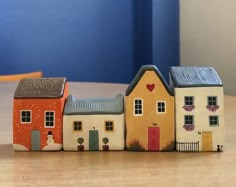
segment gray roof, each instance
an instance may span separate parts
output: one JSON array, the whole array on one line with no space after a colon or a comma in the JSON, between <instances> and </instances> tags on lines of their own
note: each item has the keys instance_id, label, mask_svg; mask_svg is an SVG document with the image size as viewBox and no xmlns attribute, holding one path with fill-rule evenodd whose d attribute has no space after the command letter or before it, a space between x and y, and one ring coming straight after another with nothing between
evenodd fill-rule
<instances>
[{"instance_id":1,"label":"gray roof","mask_svg":"<svg viewBox=\"0 0 236 187\"><path fill-rule=\"evenodd\" d=\"M138 72L130 84L126 91L126 96L128 96L133 90L140 80L143 75L146 71L154 71L161 81L167 91L170 95L173 95L173 91L171 90L169 86L166 82L164 78L158 69L155 65L143 65Z\"/></svg>"},{"instance_id":2,"label":"gray roof","mask_svg":"<svg viewBox=\"0 0 236 187\"><path fill-rule=\"evenodd\" d=\"M115 98L96 98L80 99L76 99L74 96L70 95L67 97L64 111L64 115L69 115L88 114L122 114L124 111L124 97L122 94L118 94Z\"/></svg>"},{"instance_id":3,"label":"gray roof","mask_svg":"<svg viewBox=\"0 0 236 187\"><path fill-rule=\"evenodd\" d=\"M223 86L222 82L219 76L213 67L194 67L180 66L178 67L171 67L170 70L170 77L175 87L219 87Z\"/></svg>"},{"instance_id":4,"label":"gray roof","mask_svg":"<svg viewBox=\"0 0 236 187\"><path fill-rule=\"evenodd\" d=\"M64 89L66 81L66 78L28 78L20 81L15 91L14 98L58 98L62 97L64 93Z\"/></svg>"}]
</instances>

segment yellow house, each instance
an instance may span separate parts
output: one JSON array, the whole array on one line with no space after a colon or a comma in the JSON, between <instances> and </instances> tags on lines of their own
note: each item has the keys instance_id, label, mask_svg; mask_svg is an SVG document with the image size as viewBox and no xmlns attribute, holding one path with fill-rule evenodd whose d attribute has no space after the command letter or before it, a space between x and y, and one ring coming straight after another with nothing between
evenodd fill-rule
<instances>
[{"instance_id":1,"label":"yellow house","mask_svg":"<svg viewBox=\"0 0 236 187\"><path fill-rule=\"evenodd\" d=\"M174 149L175 145L175 119L174 98L173 93L169 86L164 79L157 67L153 65L143 65L140 69L129 86L126 91L126 98L125 103L126 109L125 113L126 123L126 146L127 150L138 151L169 151Z\"/></svg>"}]
</instances>

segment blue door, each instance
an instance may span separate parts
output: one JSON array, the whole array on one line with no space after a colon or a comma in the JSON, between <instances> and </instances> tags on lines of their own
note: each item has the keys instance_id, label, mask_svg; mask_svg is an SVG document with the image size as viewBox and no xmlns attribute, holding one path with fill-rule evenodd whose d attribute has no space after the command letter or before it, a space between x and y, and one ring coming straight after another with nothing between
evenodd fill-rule
<instances>
[{"instance_id":1,"label":"blue door","mask_svg":"<svg viewBox=\"0 0 236 187\"><path fill-rule=\"evenodd\" d=\"M34 151L39 151L40 149L40 131L38 130L32 130L31 133L31 150Z\"/></svg>"},{"instance_id":2,"label":"blue door","mask_svg":"<svg viewBox=\"0 0 236 187\"><path fill-rule=\"evenodd\" d=\"M98 151L99 149L99 144L98 131L96 130L90 130L89 133L89 150L92 151Z\"/></svg>"}]
</instances>

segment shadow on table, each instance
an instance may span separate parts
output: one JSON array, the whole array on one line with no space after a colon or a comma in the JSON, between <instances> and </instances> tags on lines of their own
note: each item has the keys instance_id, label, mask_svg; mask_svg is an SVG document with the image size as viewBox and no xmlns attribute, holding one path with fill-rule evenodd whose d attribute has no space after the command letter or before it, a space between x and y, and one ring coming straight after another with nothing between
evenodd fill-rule
<instances>
[{"instance_id":1,"label":"shadow on table","mask_svg":"<svg viewBox=\"0 0 236 187\"><path fill-rule=\"evenodd\" d=\"M8 157L13 154L14 154L13 145L11 144L0 144L0 158L7 157Z\"/></svg>"}]
</instances>

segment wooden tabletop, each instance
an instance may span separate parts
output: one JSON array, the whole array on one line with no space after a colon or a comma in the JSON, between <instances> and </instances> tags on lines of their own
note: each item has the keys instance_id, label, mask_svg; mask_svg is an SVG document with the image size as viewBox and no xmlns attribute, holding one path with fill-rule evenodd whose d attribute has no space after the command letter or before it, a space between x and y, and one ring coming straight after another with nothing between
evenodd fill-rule
<instances>
[{"instance_id":1,"label":"wooden tabletop","mask_svg":"<svg viewBox=\"0 0 236 187\"><path fill-rule=\"evenodd\" d=\"M168 152L133 152L121 151L97 152L14 152L12 148L12 110L13 96L17 83L0 83L0 180L0 187L31 186L64 186L68 187L73 186L215 186L236 186L236 97L229 96L225 96L225 112L226 134L226 142L222 153L215 152L209 153L190 153ZM128 85L123 84L84 83L76 83L70 82L69 86L70 93L80 98L89 97L113 97L118 93L124 93Z\"/></svg>"}]
</instances>

